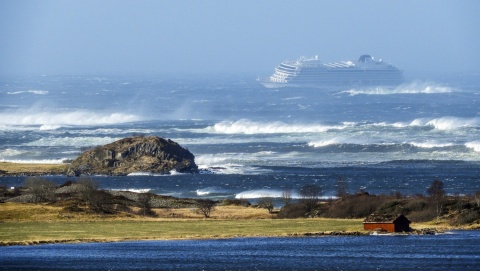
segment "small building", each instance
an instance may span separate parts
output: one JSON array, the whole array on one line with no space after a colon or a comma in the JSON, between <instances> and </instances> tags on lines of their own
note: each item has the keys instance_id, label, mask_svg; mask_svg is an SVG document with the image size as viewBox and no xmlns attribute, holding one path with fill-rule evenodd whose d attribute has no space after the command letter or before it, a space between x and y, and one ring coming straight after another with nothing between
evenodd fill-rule
<instances>
[{"instance_id":1,"label":"small building","mask_svg":"<svg viewBox=\"0 0 480 271\"><path fill-rule=\"evenodd\" d=\"M376 231L381 230L391 232L410 232L410 221L402 214L398 215L384 214L372 214L365 219L363 223L365 231L366 230Z\"/></svg>"}]
</instances>

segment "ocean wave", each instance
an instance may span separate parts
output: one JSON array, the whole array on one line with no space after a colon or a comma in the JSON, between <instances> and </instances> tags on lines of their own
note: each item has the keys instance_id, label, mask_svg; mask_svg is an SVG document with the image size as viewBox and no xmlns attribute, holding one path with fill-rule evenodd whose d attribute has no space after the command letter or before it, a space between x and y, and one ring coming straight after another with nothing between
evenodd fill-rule
<instances>
[{"instance_id":1,"label":"ocean wave","mask_svg":"<svg viewBox=\"0 0 480 271\"><path fill-rule=\"evenodd\" d=\"M33 159L0 159L0 162L19 163L20 164L64 164L64 161L70 160L67 158L61 158L59 159L37 159L39 160Z\"/></svg>"},{"instance_id":2,"label":"ocean wave","mask_svg":"<svg viewBox=\"0 0 480 271\"><path fill-rule=\"evenodd\" d=\"M341 149L342 152L388 152L411 151L415 151L416 147L420 153L423 149L442 149L456 151L455 148L463 148L463 145L457 145L453 143L442 143L433 141L417 142L363 142L363 143L358 140L354 140L349 142L348 140L341 141L334 139L325 139L327 140L313 142L309 142L308 146L316 148L323 148L332 147L336 148Z\"/></svg>"},{"instance_id":3,"label":"ocean wave","mask_svg":"<svg viewBox=\"0 0 480 271\"><path fill-rule=\"evenodd\" d=\"M249 190L238 193L235 196L236 199L258 199L267 197L276 198L283 198L285 193L285 190L277 189L255 189L253 190ZM300 199L302 198L298 191L294 190L290 190L289 193L289 197L293 199ZM321 199L332 199L336 198L335 196L331 196L326 195L318 197Z\"/></svg>"},{"instance_id":4,"label":"ocean wave","mask_svg":"<svg viewBox=\"0 0 480 271\"><path fill-rule=\"evenodd\" d=\"M480 117L469 118L465 118L449 116L445 116L443 117L431 119L425 118L416 119L409 124L409 126L430 126L438 130L445 130L445 131L458 129L463 128L480 127Z\"/></svg>"},{"instance_id":5,"label":"ocean wave","mask_svg":"<svg viewBox=\"0 0 480 271\"><path fill-rule=\"evenodd\" d=\"M122 138L110 137L44 137L37 140L23 144L26 146L54 147L63 146L82 147L86 147L104 145L121 139Z\"/></svg>"},{"instance_id":6,"label":"ocean wave","mask_svg":"<svg viewBox=\"0 0 480 271\"><path fill-rule=\"evenodd\" d=\"M449 93L454 91L453 88L436 83L432 82L425 82L415 81L410 83L404 84L394 88L382 87L378 87L362 89L352 89L345 91L339 93L346 93L351 96L362 95L384 95L407 94L426 94Z\"/></svg>"},{"instance_id":7,"label":"ocean wave","mask_svg":"<svg viewBox=\"0 0 480 271\"><path fill-rule=\"evenodd\" d=\"M198 196L204 196L218 194L223 194L228 193L228 191L219 187L205 187L207 188L198 189L195 191Z\"/></svg>"},{"instance_id":8,"label":"ocean wave","mask_svg":"<svg viewBox=\"0 0 480 271\"><path fill-rule=\"evenodd\" d=\"M27 91L19 91L11 92L7 92L7 94L12 95L16 95L24 93L29 93L37 95L46 95L50 92L43 90L29 90Z\"/></svg>"},{"instance_id":9,"label":"ocean wave","mask_svg":"<svg viewBox=\"0 0 480 271\"><path fill-rule=\"evenodd\" d=\"M408 144L413 146L415 147L428 149L437 148L443 148L455 146L453 143L442 143L436 142L429 141L425 142L409 142Z\"/></svg>"},{"instance_id":10,"label":"ocean wave","mask_svg":"<svg viewBox=\"0 0 480 271\"><path fill-rule=\"evenodd\" d=\"M133 172L126 175L129 176L162 176L165 174L158 174L150 172Z\"/></svg>"},{"instance_id":11,"label":"ocean wave","mask_svg":"<svg viewBox=\"0 0 480 271\"><path fill-rule=\"evenodd\" d=\"M473 141L465 143L465 146L468 148L472 149L476 152L480 152L480 141Z\"/></svg>"},{"instance_id":12,"label":"ocean wave","mask_svg":"<svg viewBox=\"0 0 480 271\"><path fill-rule=\"evenodd\" d=\"M334 129L344 129L352 125L352 123L348 122L337 125L305 124L291 124L278 121L272 122L257 122L244 119L236 121L223 121L201 130L204 132L222 134L277 134L300 133L312 133L325 132Z\"/></svg>"},{"instance_id":13,"label":"ocean wave","mask_svg":"<svg viewBox=\"0 0 480 271\"><path fill-rule=\"evenodd\" d=\"M22 151L14 149L6 148L8 149L0 150L0 157L7 157L18 156L26 153L26 151Z\"/></svg>"},{"instance_id":14,"label":"ocean wave","mask_svg":"<svg viewBox=\"0 0 480 271\"><path fill-rule=\"evenodd\" d=\"M149 188L143 188L145 189L139 188L126 188L124 189L108 189L106 190L115 191L127 191L137 193L147 193L151 191L151 189Z\"/></svg>"},{"instance_id":15,"label":"ocean wave","mask_svg":"<svg viewBox=\"0 0 480 271\"><path fill-rule=\"evenodd\" d=\"M24 112L20 111L12 113L8 113L6 112L0 113L0 125L40 125L45 128L53 127L57 127L61 125L69 125L73 126L84 125L96 125L115 124L139 121L140 117L132 114L118 113L105 113L79 110L78 111L58 112L32 112L26 111Z\"/></svg>"},{"instance_id":16,"label":"ocean wave","mask_svg":"<svg viewBox=\"0 0 480 271\"><path fill-rule=\"evenodd\" d=\"M250 190L241 192L236 194L235 197L237 199L252 199L268 197L276 198L280 198L284 195L282 190L268 189L257 189L255 190ZM291 198L298 198L298 194L296 192L292 192Z\"/></svg>"}]
</instances>

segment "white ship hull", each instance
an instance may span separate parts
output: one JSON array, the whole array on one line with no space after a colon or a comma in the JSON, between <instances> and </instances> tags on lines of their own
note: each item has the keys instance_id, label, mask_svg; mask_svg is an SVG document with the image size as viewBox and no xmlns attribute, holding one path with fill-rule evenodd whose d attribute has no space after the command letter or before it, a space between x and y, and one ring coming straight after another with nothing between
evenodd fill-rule
<instances>
[{"instance_id":1,"label":"white ship hull","mask_svg":"<svg viewBox=\"0 0 480 271\"><path fill-rule=\"evenodd\" d=\"M296 87L329 88L343 88L354 87L377 86L395 86L403 83L403 72L389 64L382 61L376 61L370 56L364 55L357 61L345 61L333 63L323 63L319 61L317 57L310 59L302 58L295 62L284 62L275 68L275 73L270 77L263 79L258 79L259 82L267 88Z\"/></svg>"}]
</instances>

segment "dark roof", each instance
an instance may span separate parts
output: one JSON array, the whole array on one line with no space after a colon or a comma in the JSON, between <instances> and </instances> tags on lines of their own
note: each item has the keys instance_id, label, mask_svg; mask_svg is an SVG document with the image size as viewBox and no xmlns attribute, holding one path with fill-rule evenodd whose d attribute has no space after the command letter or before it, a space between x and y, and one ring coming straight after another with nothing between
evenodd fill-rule
<instances>
[{"instance_id":1,"label":"dark roof","mask_svg":"<svg viewBox=\"0 0 480 271\"><path fill-rule=\"evenodd\" d=\"M402 214L396 214L398 215L390 214L371 214L371 215L367 217L364 221L364 223L393 223L398 220L405 220L409 222L410 224L410 221Z\"/></svg>"}]
</instances>

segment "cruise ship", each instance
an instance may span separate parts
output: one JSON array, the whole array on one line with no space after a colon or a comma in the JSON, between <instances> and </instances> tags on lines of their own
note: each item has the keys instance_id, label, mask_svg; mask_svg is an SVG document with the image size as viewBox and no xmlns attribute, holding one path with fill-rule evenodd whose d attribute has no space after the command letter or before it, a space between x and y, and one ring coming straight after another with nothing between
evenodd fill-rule
<instances>
[{"instance_id":1,"label":"cruise ship","mask_svg":"<svg viewBox=\"0 0 480 271\"><path fill-rule=\"evenodd\" d=\"M296 61L285 61L275 68L275 73L269 77L264 79L256 79L267 88L292 87L336 88L375 86L395 86L403 83L403 72L397 68L381 60L375 60L371 55L361 55L357 61L344 61L329 63L324 63L319 60L318 56L311 58L302 57Z\"/></svg>"}]
</instances>

